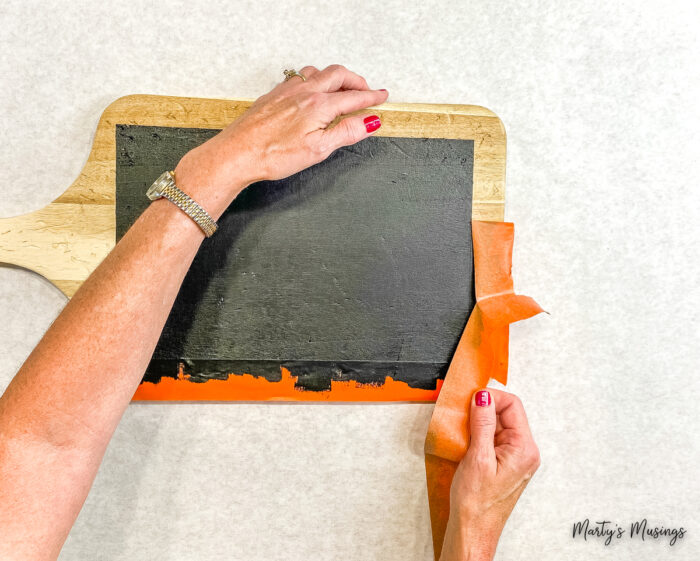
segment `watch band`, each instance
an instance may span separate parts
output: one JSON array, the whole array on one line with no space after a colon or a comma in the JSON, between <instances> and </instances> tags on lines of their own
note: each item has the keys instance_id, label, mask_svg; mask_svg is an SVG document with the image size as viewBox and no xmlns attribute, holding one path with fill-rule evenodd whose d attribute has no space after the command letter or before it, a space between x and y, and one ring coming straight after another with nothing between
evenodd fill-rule
<instances>
[{"instance_id":1,"label":"watch band","mask_svg":"<svg viewBox=\"0 0 700 561\"><path fill-rule=\"evenodd\" d=\"M154 182L147 192L147 196L152 200L164 197L180 208L184 212L202 229L207 237L211 237L217 229L218 225L206 211L196 202L175 185L175 171L166 171Z\"/></svg>"}]
</instances>

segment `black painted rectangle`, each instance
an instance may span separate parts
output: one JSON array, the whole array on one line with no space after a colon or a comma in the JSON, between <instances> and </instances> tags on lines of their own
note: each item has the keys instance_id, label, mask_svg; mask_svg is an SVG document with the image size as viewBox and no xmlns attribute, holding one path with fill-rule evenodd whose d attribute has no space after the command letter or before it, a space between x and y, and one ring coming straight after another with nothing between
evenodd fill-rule
<instances>
[{"instance_id":1,"label":"black painted rectangle","mask_svg":"<svg viewBox=\"0 0 700 561\"><path fill-rule=\"evenodd\" d=\"M381 383L388 374L417 388L432 389L444 372L475 302L470 222L473 169L473 140L371 137L355 145L337 150L325 161L283 180L255 183L242 192L220 218L217 234L204 240L174 304L144 379L150 381L177 374L177 363L183 363L193 382L244 372L279 381L279 365L291 365L301 387L314 390L328 389L331 379ZM164 170L173 169L186 152L220 131L216 130L117 125L116 206L118 240L150 202L144 193Z\"/></svg>"}]
</instances>

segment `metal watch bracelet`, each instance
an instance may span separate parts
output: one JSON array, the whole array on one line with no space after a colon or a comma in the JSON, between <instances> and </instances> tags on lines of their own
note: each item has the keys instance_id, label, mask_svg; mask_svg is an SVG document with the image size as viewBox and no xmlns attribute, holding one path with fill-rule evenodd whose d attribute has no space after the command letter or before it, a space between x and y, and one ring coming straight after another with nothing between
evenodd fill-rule
<instances>
[{"instance_id":1,"label":"metal watch bracelet","mask_svg":"<svg viewBox=\"0 0 700 561\"><path fill-rule=\"evenodd\" d=\"M201 228L207 237L211 237L217 229L218 225L208 213L196 202L175 185L175 171L166 171L158 177L148 190L146 194L150 200L155 200L164 197L180 208L184 212Z\"/></svg>"}]
</instances>

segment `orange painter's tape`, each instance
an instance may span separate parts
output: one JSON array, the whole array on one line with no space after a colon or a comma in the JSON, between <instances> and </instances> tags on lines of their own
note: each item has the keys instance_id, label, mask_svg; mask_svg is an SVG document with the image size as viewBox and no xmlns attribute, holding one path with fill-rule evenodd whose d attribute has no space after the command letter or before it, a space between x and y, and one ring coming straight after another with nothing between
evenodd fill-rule
<instances>
[{"instance_id":1,"label":"orange painter's tape","mask_svg":"<svg viewBox=\"0 0 700 561\"><path fill-rule=\"evenodd\" d=\"M427 402L435 401L441 388L442 380L438 380L435 390L429 390L411 387L406 383L387 376L382 384L363 384L356 381L331 381L331 390L323 391L300 390L296 384L298 377L293 375L288 368L281 366L281 380L272 382L264 378L247 374L229 374L226 379L213 379L203 383L192 383L181 367L177 378L164 378L156 383L142 382L133 396L133 400L172 400L205 401L345 401L353 402L360 401L372 402L379 401L404 401Z\"/></svg>"},{"instance_id":2,"label":"orange painter's tape","mask_svg":"<svg viewBox=\"0 0 700 561\"><path fill-rule=\"evenodd\" d=\"M532 298L514 294L511 272L514 225L509 223L472 221L472 228L476 298L477 302L464 329L441 388L429 426L425 444L425 459L431 521L435 558L439 560L450 508L450 487L456 469L468 446L469 406L473 392L486 385L492 377L505 385L507 377L509 324L527 318L543 311Z\"/></svg>"}]
</instances>

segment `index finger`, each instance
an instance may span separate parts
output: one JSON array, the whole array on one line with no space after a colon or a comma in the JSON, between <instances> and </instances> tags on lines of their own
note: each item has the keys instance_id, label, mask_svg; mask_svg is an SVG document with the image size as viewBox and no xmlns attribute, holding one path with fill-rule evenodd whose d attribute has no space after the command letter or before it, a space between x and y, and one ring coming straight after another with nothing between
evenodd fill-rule
<instances>
[{"instance_id":1,"label":"index finger","mask_svg":"<svg viewBox=\"0 0 700 561\"><path fill-rule=\"evenodd\" d=\"M349 91L335 92L325 96L329 107L333 114L333 118L367 108L374 105L378 105L386 101L388 94L386 91L378 90L370 90L366 91Z\"/></svg>"}]
</instances>

